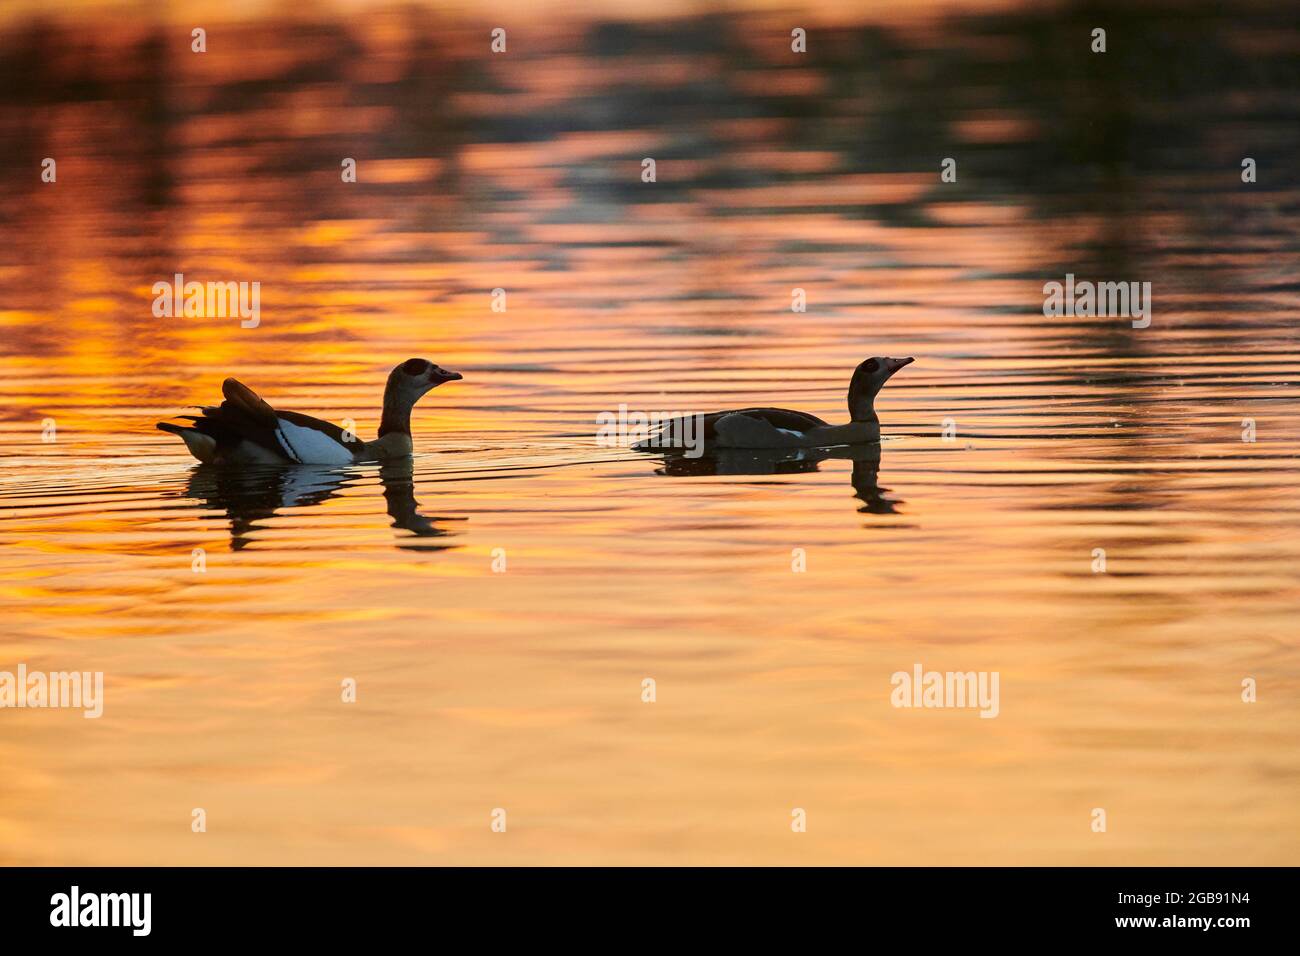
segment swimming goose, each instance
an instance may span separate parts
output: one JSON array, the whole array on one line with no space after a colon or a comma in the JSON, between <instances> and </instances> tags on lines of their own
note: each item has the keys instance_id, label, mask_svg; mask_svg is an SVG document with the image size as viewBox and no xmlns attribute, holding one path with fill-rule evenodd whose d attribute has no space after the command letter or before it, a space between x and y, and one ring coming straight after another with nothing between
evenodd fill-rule
<instances>
[{"instance_id":1,"label":"swimming goose","mask_svg":"<svg viewBox=\"0 0 1300 956\"><path fill-rule=\"evenodd\" d=\"M847 396L851 422L844 425L832 425L808 413L778 408L749 408L711 413L703 416L705 447L726 448L808 448L876 442L880 439L879 420L874 409L875 397L883 386L898 370L914 361L912 357L900 358L876 357L865 360L857 366L851 380ZM682 419L675 419L665 423L659 435L635 444L634 449L646 451L682 446L678 439L694 434L695 425Z\"/></svg>"},{"instance_id":2,"label":"swimming goose","mask_svg":"<svg viewBox=\"0 0 1300 956\"><path fill-rule=\"evenodd\" d=\"M402 458L411 455L410 413L416 402L427 392L446 382L462 379L459 373L448 371L422 358L413 358L392 369L384 393L382 419L376 440L367 442L347 435L340 426L299 413L274 409L250 389L231 377L225 380L222 389L225 400L218 406L202 406L202 416L179 416L193 424L157 423L160 430L179 435L195 458L207 464L341 464Z\"/></svg>"}]
</instances>

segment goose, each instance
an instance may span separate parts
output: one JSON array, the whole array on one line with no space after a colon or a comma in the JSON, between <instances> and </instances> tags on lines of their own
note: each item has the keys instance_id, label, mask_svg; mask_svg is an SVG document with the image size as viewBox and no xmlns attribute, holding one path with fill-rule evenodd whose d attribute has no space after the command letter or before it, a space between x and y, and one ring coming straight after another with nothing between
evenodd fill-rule
<instances>
[{"instance_id":1,"label":"goose","mask_svg":"<svg viewBox=\"0 0 1300 956\"><path fill-rule=\"evenodd\" d=\"M914 358L873 357L862 362L856 368L850 382L847 398L851 422L843 425L832 425L808 413L786 409L765 407L722 411L703 415L703 440L706 447L743 449L810 448L877 442L881 439L879 420L874 409L874 400L885 383L900 369L913 362ZM632 446L636 450L646 451L683 447L681 438L699 434L699 424L680 418L663 423L662 432Z\"/></svg>"},{"instance_id":2,"label":"goose","mask_svg":"<svg viewBox=\"0 0 1300 956\"><path fill-rule=\"evenodd\" d=\"M180 436L195 459L208 464L314 464L337 465L398 459L411 456L413 448L409 424L412 408L425 393L446 382L463 379L461 374L443 369L423 358L412 358L392 369L384 393L382 418L376 440L367 442L349 435L338 425L295 412L275 409L235 378L227 378L222 385L224 400L219 406L200 406L201 415L176 416L192 424L157 423L157 429Z\"/></svg>"}]
</instances>

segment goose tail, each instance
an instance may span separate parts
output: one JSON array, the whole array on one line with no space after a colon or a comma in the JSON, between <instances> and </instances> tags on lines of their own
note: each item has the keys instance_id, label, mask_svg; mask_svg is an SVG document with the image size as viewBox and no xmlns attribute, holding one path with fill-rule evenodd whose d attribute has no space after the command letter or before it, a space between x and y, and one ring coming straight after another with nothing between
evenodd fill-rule
<instances>
[{"instance_id":1,"label":"goose tail","mask_svg":"<svg viewBox=\"0 0 1300 956\"><path fill-rule=\"evenodd\" d=\"M203 433L192 427L179 425L168 422L159 422L155 424L159 430L177 435L184 441L191 454L201 462L210 463L214 460L217 449L217 444L214 438Z\"/></svg>"}]
</instances>

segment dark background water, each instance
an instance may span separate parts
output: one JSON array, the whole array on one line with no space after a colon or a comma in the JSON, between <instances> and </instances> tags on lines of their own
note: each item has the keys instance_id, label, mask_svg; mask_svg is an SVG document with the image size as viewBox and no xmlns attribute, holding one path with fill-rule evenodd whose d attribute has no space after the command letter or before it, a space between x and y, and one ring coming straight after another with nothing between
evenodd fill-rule
<instances>
[{"instance_id":1,"label":"dark background water","mask_svg":"<svg viewBox=\"0 0 1300 956\"><path fill-rule=\"evenodd\" d=\"M1100 4L939 18L927 7L862 23L756 10L633 22L600 12L510 21L508 54L490 53L489 26L425 6L209 23L209 53L190 53L189 22L59 12L7 19L0 34L0 566L0 667L104 669L105 717L30 711L0 715L0 860L18 862L478 862L1287 863L1295 861L1300 588L1297 107L1300 30L1286 6ZM199 469L154 421L215 397L233 374L278 405L374 429L386 370L412 354L466 373L418 408L413 466L229 476ZM842 421L849 371L867 355L916 355L880 396L885 445L874 454L666 461L595 445L596 414L619 408L688 411L780 403ZM1001 672L1001 716L890 708L891 673L924 667ZM153 317L151 284L174 276L262 283L262 323ZM1043 317L1043 286L1064 277L1153 283L1152 326L1135 330L1127 317ZM511 810L509 841L486 827L496 806ZM790 809L807 808L811 827L791 845ZM789 30L807 24L808 54L790 52ZM338 703L345 677L359 679L359 705ZM209 834L188 831L194 806L209 809ZM1114 822L1103 836L1087 826L1100 805ZM659 680L659 703L640 703L644 677ZM1240 701L1243 678L1259 681L1259 704ZM1089 52L1092 27L1107 29L1107 53ZM58 159L58 183L39 181L44 157ZM342 158L358 159L358 182L340 180ZM942 158L957 159L957 182L940 181ZM1258 182L1242 183L1242 158L1257 160ZM657 182L640 181L644 157L657 159Z\"/></svg>"}]
</instances>

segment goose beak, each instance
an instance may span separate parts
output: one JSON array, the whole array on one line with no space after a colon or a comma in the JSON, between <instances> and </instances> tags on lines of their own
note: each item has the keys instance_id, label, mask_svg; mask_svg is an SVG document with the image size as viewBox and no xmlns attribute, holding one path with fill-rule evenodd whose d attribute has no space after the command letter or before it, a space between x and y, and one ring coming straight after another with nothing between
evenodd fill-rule
<instances>
[{"instance_id":1,"label":"goose beak","mask_svg":"<svg viewBox=\"0 0 1300 956\"><path fill-rule=\"evenodd\" d=\"M914 361L914 357L904 357L906 358L892 359L889 360L889 375L891 376L899 370Z\"/></svg>"},{"instance_id":2,"label":"goose beak","mask_svg":"<svg viewBox=\"0 0 1300 956\"><path fill-rule=\"evenodd\" d=\"M461 380L463 377L460 373L439 368L430 372L433 384L438 385L451 381Z\"/></svg>"}]
</instances>

